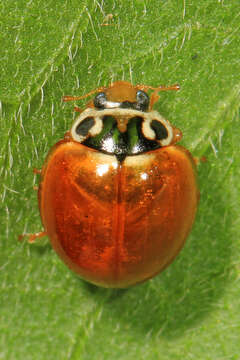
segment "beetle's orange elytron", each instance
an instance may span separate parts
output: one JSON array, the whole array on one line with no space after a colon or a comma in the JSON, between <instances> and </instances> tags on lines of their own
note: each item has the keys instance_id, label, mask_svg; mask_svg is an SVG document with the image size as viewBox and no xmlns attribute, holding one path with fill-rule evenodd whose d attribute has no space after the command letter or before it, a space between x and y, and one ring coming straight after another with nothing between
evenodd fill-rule
<instances>
[{"instance_id":1,"label":"beetle's orange elytron","mask_svg":"<svg viewBox=\"0 0 240 360\"><path fill-rule=\"evenodd\" d=\"M54 249L67 266L86 280L98 285L106 287L124 288L144 281L154 276L171 263L181 249L194 221L199 197L199 193L196 181L195 163L189 151L175 143L181 139L181 132L173 126L156 111L151 108L158 99L157 91L166 90L178 90L178 86L153 88L145 85L134 86L126 81L118 81L107 87L97 88L95 98L88 103L85 110L75 109L81 113L76 119L70 131L51 150L42 169L39 191L39 205L43 225ZM82 97L64 97L65 101L81 99L94 93L94 91ZM154 90L149 99L146 91Z\"/></svg>"}]
</instances>

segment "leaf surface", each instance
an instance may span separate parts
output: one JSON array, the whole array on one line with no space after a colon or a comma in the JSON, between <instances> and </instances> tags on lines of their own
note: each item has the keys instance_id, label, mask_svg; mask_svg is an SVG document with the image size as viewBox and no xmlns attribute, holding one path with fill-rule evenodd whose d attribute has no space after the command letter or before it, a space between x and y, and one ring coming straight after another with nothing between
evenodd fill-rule
<instances>
[{"instance_id":1,"label":"leaf surface","mask_svg":"<svg viewBox=\"0 0 240 360\"><path fill-rule=\"evenodd\" d=\"M239 63L239 22L240 14L238 1L225 1L201 0L194 2L171 0L101 2L88 0L42 1L7 1L1 3L1 66L0 95L1 99L0 166L1 175L0 246L1 293L0 298L0 359L9 360L75 359L90 360L175 359L238 360L240 351L239 272L240 249L239 198L239 160L240 156L239 135L240 68ZM49 150L68 130L74 117L72 105L60 103L62 95L81 95L97 87L119 79L156 86L179 83L182 91L162 93L156 109L184 132L182 143L196 156L206 156L207 162L199 165L199 183L201 197L197 219L185 247L174 263L161 274L148 282L123 291L102 289L85 283L67 269L54 252L46 239L32 245L17 242L18 235L24 232L36 232L41 230L36 193L32 188L38 184L38 177L31 172L35 168L40 168ZM84 107L84 100L77 105Z\"/></svg>"}]
</instances>

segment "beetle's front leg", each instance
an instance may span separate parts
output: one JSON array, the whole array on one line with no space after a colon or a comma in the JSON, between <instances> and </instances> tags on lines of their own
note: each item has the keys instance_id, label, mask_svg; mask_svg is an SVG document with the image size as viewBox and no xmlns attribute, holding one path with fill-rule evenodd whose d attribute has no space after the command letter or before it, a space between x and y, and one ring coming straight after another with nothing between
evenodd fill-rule
<instances>
[{"instance_id":1,"label":"beetle's front leg","mask_svg":"<svg viewBox=\"0 0 240 360\"><path fill-rule=\"evenodd\" d=\"M39 232L31 234L25 234L19 235L18 240L21 241L26 237L27 238L29 243L34 243L36 239L46 236L47 236L47 233L44 231L40 232Z\"/></svg>"}]
</instances>

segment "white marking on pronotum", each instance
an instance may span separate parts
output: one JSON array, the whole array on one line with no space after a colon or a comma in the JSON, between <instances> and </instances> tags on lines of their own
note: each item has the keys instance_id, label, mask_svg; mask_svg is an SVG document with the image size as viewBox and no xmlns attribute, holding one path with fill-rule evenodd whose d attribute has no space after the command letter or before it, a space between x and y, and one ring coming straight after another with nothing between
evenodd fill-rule
<instances>
[{"instance_id":1,"label":"white marking on pronotum","mask_svg":"<svg viewBox=\"0 0 240 360\"><path fill-rule=\"evenodd\" d=\"M152 111L148 113L143 113L147 115L148 116L144 116L144 121L142 126L142 130L145 137L149 139L158 141L159 142L161 146L166 146L170 145L173 139L173 130L171 124L156 111ZM156 139L156 135L154 130L151 127L151 123L154 119L155 120L161 123L165 128L168 134L166 138L159 140Z\"/></svg>"},{"instance_id":2,"label":"white marking on pronotum","mask_svg":"<svg viewBox=\"0 0 240 360\"><path fill-rule=\"evenodd\" d=\"M133 109L124 109L118 107L114 107L101 110L97 110L92 108L88 108L81 113L76 119L70 131L72 138L76 141L81 143L90 136L95 136L99 134L103 128L103 118L106 116L111 116L117 119L124 119L128 122L131 118L138 117L143 118L142 131L143 135L148 139L155 140L159 142L161 146L166 146L170 145L173 139L173 129L170 123L157 112L158 111L144 112ZM156 139L156 132L152 129L151 124L153 120L160 122L165 128L167 132L168 136L165 138L160 140ZM94 124L89 130L88 134L83 135L78 134L76 130L79 125L87 118L90 117L94 119ZM109 107L117 105L118 103L114 103L107 102Z\"/></svg>"}]
</instances>

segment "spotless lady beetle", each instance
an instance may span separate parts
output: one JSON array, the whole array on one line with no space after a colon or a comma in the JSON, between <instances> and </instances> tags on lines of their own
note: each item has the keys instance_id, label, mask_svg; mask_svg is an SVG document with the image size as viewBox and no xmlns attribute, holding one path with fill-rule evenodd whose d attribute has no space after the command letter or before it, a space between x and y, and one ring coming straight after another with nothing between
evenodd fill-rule
<instances>
[{"instance_id":1,"label":"spotless lady beetle","mask_svg":"<svg viewBox=\"0 0 240 360\"><path fill-rule=\"evenodd\" d=\"M39 206L45 232L29 235L29 242L44 235L48 236L55 251L67 266L87 281L104 287L125 288L153 277L169 265L180 251L193 224L198 204L199 194L196 178L195 162L188 150L176 144L182 137L181 131L173 126L152 107L159 97L157 92L167 90L179 90L179 85L167 87L161 86L156 88L144 85L134 85L125 81L117 81L106 87L99 88L83 96L78 97L64 96L64 101L77 100L85 98L96 93L84 110L75 108L79 113L70 131L65 134L64 139L55 144L49 153L41 171L41 181L38 194ZM153 93L148 96L149 90Z\"/></svg>"}]
</instances>

